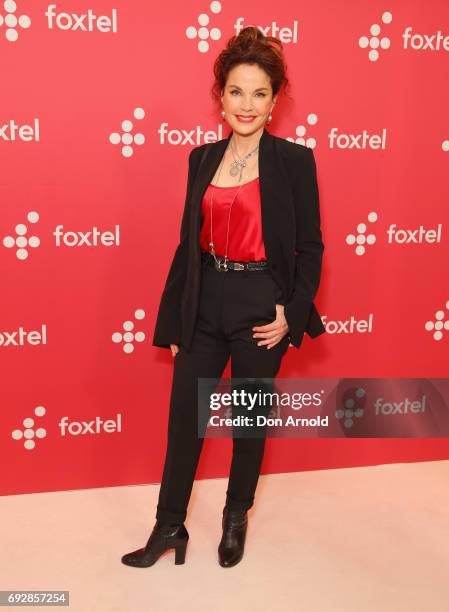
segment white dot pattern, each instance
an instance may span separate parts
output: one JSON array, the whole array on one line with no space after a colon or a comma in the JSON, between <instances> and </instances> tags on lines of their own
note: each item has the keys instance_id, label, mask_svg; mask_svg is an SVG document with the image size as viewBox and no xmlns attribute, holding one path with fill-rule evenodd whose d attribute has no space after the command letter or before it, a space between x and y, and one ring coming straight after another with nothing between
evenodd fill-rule
<instances>
[{"instance_id":1,"label":"white dot pattern","mask_svg":"<svg viewBox=\"0 0 449 612\"><path fill-rule=\"evenodd\" d=\"M31 25L31 20L29 16L25 15L16 16L17 4L12 0L6 0L3 4L3 8L6 14L6 15L0 14L0 26L4 25L6 26L5 33L5 37L8 42L16 42L19 37L19 33L16 29L19 27L23 29L28 29Z\"/></svg>"},{"instance_id":2,"label":"white dot pattern","mask_svg":"<svg viewBox=\"0 0 449 612\"><path fill-rule=\"evenodd\" d=\"M116 344L123 344L122 348L124 353L131 354L134 350L134 343L140 343L144 342L146 337L144 331L135 331L135 323L131 320L127 320L122 323L123 332L117 331L112 334L112 341ZM145 311L142 309L138 309L134 312L134 316L137 321L142 321L145 317Z\"/></svg>"},{"instance_id":3,"label":"white dot pattern","mask_svg":"<svg viewBox=\"0 0 449 612\"><path fill-rule=\"evenodd\" d=\"M344 402L343 408L339 408L335 411L335 415L336 419L342 421L344 428L349 429L353 427L354 423L354 418L361 418L364 414L364 409L361 407L356 405L358 400L365 397L366 391L362 388L357 388L354 393L355 398L347 398Z\"/></svg>"},{"instance_id":4,"label":"white dot pattern","mask_svg":"<svg viewBox=\"0 0 449 612\"><path fill-rule=\"evenodd\" d=\"M432 332L432 338L436 341L441 341L444 335L444 330L449 331L449 319L447 315L447 311L449 310L449 300L445 304L446 312L443 310L439 310L435 313L433 321L428 321L423 325L426 331Z\"/></svg>"},{"instance_id":5,"label":"white dot pattern","mask_svg":"<svg viewBox=\"0 0 449 612\"><path fill-rule=\"evenodd\" d=\"M35 431L33 428L35 424L35 419L31 417L25 417L22 423L24 429L14 429L11 434L12 439L17 441L24 440L23 446L27 450L32 450L37 446L34 438L41 439L45 438L47 434L46 428L38 427ZM37 406L34 410L34 415L37 417L42 417L45 415L46 411L45 407L41 406Z\"/></svg>"},{"instance_id":6,"label":"white dot pattern","mask_svg":"<svg viewBox=\"0 0 449 612\"><path fill-rule=\"evenodd\" d=\"M142 146L145 141L145 135L139 132L133 134L132 132L134 128L134 124L130 119L126 119L121 122L122 133L114 132L109 135L109 143L116 145L121 144L121 155L126 158L132 157L134 152L133 145ZM133 117L137 120L142 120L145 116L144 108L138 107L133 110Z\"/></svg>"},{"instance_id":7,"label":"white dot pattern","mask_svg":"<svg viewBox=\"0 0 449 612\"><path fill-rule=\"evenodd\" d=\"M286 140L309 147L309 148L314 149L316 146L316 138L312 137L305 138L307 131L307 126L303 124L298 124L295 130L296 138L287 137ZM316 125L318 121L318 117L315 113L311 113L307 116L306 121L309 126Z\"/></svg>"},{"instance_id":8,"label":"white dot pattern","mask_svg":"<svg viewBox=\"0 0 449 612\"><path fill-rule=\"evenodd\" d=\"M366 234L367 230L367 225L364 223L359 223L356 228L357 234L348 234L346 237L346 244L351 246L356 244L355 253L358 255L363 255L366 251L365 245L370 245L374 244L376 240L376 236L373 234ZM376 222L378 218L377 212L370 212L367 217L368 221L372 223Z\"/></svg>"},{"instance_id":9,"label":"white dot pattern","mask_svg":"<svg viewBox=\"0 0 449 612\"><path fill-rule=\"evenodd\" d=\"M371 36L361 36L358 41L359 47L363 49L369 49L368 54L368 58L373 62L378 60L380 56L378 49L387 50L390 46L390 39L387 37L378 38L381 32L381 25L377 24L372 24L369 30ZM382 14L382 22L387 25L392 22L392 13L387 11Z\"/></svg>"},{"instance_id":10,"label":"white dot pattern","mask_svg":"<svg viewBox=\"0 0 449 612\"><path fill-rule=\"evenodd\" d=\"M28 252L27 247L36 248L40 245L40 241L39 237L33 235L28 237L26 235L28 232L28 226L23 223L18 223L15 228L15 236L6 235L3 239L3 246L11 249L16 247L16 257L22 261L28 258L29 253ZM27 214L27 222L33 224L38 222L39 218L39 215L36 211L32 211Z\"/></svg>"},{"instance_id":11,"label":"white dot pattern","mask_svg":"<svg viewBox=\"0 0 449 612\"><path fill-rule=\"evenodd\" d=\"M209 29L210 19L209 15L206 13L200 13L197 19L198 27L191 25L186 28L185 33L187 38L191 40L198 39L197 46L198 50L202 53L209 52L210 46L208 39L215 41L219 40L221 37L221 30L216 27ZM220 13L222 8L221 3L217 1L212 1L209 6L211 13L216 14Z\"/></svg>"}]
</instances>

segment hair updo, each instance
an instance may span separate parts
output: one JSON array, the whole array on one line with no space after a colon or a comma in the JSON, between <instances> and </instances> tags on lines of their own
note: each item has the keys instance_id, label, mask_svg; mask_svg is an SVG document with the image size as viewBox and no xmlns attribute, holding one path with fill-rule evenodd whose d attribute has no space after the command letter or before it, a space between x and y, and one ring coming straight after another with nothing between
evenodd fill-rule
<instances>
[{"instance_id":1,"label":"hair updo","mask_svg":"<svg viewBox=\"0 0 449 612\"><path fill-rule=\"evenodd\" d=\"M247 26L239 34L231 37L228 42L225 49L221 52L214 62L213 71L215 79L211 91L213 99L219 104L230 70L235 66L244 63L259 65L269 76L274 96L282 89L287 92L290 84L286 74L287 69L283 53L283 44L277 37L265 36L259 28L252 26Z\"/></svg>"}]
</instances>

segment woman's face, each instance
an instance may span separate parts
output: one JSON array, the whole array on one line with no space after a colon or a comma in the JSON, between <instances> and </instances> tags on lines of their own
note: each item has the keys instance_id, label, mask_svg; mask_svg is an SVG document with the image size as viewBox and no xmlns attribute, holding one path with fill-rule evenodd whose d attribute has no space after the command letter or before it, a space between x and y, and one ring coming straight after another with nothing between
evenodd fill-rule
<instances>
[{"instance_id":1,"label":"woman's face","mask_svg":"<svg viewBox=\"0 0 449 612\"><path fill-rule=\"evenodd\" d=\"M242 135L248 135L258 132L264 125L269 114L272 110L277 98L272 96L272 88L268 74L256 64L239 64L230 70L226 84L221 97L225 118L233 130ZM251 121L245 121L238 116L252 116Z\"/></svg>"}]
</instances>

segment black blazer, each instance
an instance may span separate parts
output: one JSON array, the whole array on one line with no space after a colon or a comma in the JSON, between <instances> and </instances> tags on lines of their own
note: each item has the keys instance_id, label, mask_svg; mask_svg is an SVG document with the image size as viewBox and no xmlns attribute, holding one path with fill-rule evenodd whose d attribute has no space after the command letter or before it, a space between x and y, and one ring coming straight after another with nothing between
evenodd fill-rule
<instances>
[{"instance_id":1,"label":"black blazer","mask_svg":"<svg viewBox=\"0 0 449 612\"><path fill-rule=\"evenodd\" d=\"M284 296L284 312L289 328L290 343L299 348L305 331L312 339L325 332L321 318L313 302L319 286L324 246L320 226L319 197L315 161L312 149L273 135L265 127L259 143L259 176L263 241L272 276ZM180 233L180 242L176 250L166 281L159 307L152 346L168 348L170 344L182 345L190 351L197 316L201 279L201 254L200 250L201 206L203 195L216 171L231 137L232 131L227 138L195 147L189 155L189 165L187 191Z\"/></svg>"}]
</instances>

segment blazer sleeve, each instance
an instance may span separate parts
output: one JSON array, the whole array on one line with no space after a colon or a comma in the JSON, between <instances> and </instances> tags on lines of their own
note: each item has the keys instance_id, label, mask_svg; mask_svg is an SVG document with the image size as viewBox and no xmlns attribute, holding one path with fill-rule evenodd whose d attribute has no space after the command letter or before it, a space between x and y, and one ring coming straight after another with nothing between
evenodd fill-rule
<instances>
[{"instance_id":1,"label":"blazer sleeve","mask_svg":"<svg viewBox=\"0 0 449 612\"><path fill-rule=\"evenodd\" d=\"M180 231L180 240L173 257L166 280L158 311L152 345L163 348L170 348L170 344L180 344L182 328L181 323L181 303L186 277L188 257L189 225L190 221L191 199L192 190L198 164L198 151L199 147L195 147L189 154L187 188L185 202Z\"/></svg>"},{"instance_id":2,"label":"blazer sleeve","mask_svg":"<svg viewBox=\"0 0 449 612\"><path fill-rule=\"evenodd\" d=\"M316 166L313 149L306 147L293 185L293 189L296 223L296 260L295 287L292 295L284 307L284 314L289 326L290 341L293 346L299 348L304 333L308 327L309 319L313 313L314 307L313 302L319 287L324 247L322 239Z\"/></svg>"}]
</instances>

